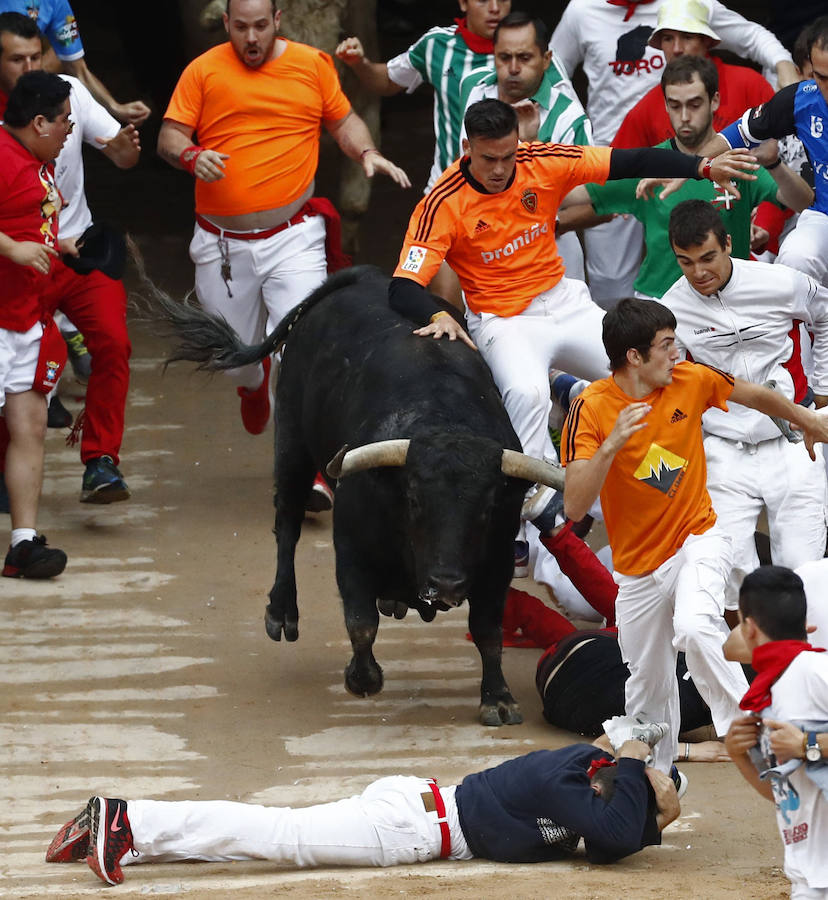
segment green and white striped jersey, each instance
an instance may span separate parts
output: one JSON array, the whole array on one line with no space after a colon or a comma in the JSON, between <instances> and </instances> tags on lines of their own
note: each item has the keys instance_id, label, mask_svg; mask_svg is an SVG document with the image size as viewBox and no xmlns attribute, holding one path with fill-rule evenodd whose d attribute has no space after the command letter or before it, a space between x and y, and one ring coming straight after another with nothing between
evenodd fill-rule
<instances>
[{"instance_id":1,"label":"green and white striped jersey","mask_svg":"<svg viewBox=\"0 0 828 900\"><path fill-rule=\"evenodd\" d=\"M473 70L484 66L490 68L493 64L493 55L471 51L455 26L432 28L403 53L387 62L388 77L411 93L424 82L433 86L435 93L433 117L435 137L435 155L426 190L430 188L436 179L460 154L460 135L464 108L461 104L460 87L462 79Z\"/></svg>"},{"instance_id":2,"label":"green and white striped jersey","mask_svg":"<svg viewBox=\"0 0 828 900\"><path fill-rule=\"evenodd\" d=\"M553 54L552 59L536 92L530 99L537 104L540 117L537 141L578 145L593 145L593 140L591 124L578 97L557 56ZM463 113L473 103L483 99L498 97L496 72L490 67L470 72L461 83L461 103ZM466 136L463 129L461 137Z\"/></svg>"}]
</instances>

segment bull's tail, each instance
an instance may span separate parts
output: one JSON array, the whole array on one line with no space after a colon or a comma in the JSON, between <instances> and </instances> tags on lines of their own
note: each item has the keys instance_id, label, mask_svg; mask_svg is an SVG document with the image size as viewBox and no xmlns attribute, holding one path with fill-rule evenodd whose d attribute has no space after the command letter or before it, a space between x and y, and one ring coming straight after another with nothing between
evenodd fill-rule
<instances>
[{"instance_id":1,"label":"bull's tail","mask_svg":"<svg viewBox=\"0 0 828 900\"><path fill-rule=\"evenodd\" d=\"M129 239L129 249L141 283L147 295L145 309L153 319L161 321L175 338L176 343L165 364L177 361L191 361L197 363L199 369L213 371L237 368L258 362L279 350L286 341L291 330L306 312L335 290L352 285L368 273L381 277L379 270L369 266L354 267L335 274L329 278L291 311L260 344L246 345L223 317L210 314L189 302L190 294L181 302L175 300L163 291L149 278L140 252L135 244Z\"/></svg>"}]
</instances>

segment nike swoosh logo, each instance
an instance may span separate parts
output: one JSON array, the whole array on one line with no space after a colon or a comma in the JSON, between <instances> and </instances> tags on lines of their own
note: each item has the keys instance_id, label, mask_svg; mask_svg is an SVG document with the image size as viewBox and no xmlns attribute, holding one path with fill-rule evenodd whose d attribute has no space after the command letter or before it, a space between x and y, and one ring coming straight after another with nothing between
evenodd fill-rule
<instances>
[{"instance_id":1,"label":"nike swoosh logo","mask_svg":"<svg viewBox=\"0 0 828 900\"><path fill-rule=\"evenodd\" d=\"M66 837L65 840L67 843L72 842L82 836L86 833L86 829L82 829L74 832Z\"/></svg>"},{"instance_id":2,"label":"nike swoosh logo","mask_svg":"<svg viewBox=\"0 0 828 900\"><path fill-rule=\"evenodd\" d=\"M118 821L122 811L122 807L119 806L117 810L114 818L110 827L111 832L117 832L122 830L122 826L118 825Z\"/></svg>"}]
</instances>

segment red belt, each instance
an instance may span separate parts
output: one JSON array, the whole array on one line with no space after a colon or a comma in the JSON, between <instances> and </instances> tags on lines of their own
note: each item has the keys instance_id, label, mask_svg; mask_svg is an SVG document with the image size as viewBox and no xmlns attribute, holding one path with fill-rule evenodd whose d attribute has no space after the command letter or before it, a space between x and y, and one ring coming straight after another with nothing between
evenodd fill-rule
<instances>
[{"instance_id":1,"label":"red belt","mask_svg":"<svg viewBox=\"0 0 828 900\"><path fill-rule=\"evenodd\" d=\"M207 232L230 239L249 241L269 238L292 226L301 224L305 219L317 214L312 210L308 209L306 203L293 217L277 226L266 230L259 231L237 232L221 229L196 212L195 218L198 225Z\"/></svg>"},{"instance_id":2,"label":"red belt","mask_svg":"<svg viewBox=\"0 0 828 900\"><path fill-rule=\"evenodd\" d=\"M451 848L450 831L446 816L446 811L445 804L441 795L437 784L434 779L427 779L428 784L434 796L435 808L438 818L437 820L440 828L441 836L441 849L440 858L444 859L449 857Z\"/></svg>"}]
</instances>

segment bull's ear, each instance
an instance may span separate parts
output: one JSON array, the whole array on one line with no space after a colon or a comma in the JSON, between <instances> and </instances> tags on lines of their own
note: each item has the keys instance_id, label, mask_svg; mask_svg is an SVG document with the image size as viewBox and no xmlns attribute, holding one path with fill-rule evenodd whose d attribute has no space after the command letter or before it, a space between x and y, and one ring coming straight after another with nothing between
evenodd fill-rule
<instances>
[{"instance_id":1,"label":"bull's ear","mask_svg":"<svg viewBox=\"0 0 828 900\"><path fill-rule=\"evenodd\" d=\"M502 471L505 475L525 480L531 483L540 483L561 491L564 485L564 472L563 468L516 451L504 449L502 455Z\"/></svg>"}]
</instances>

